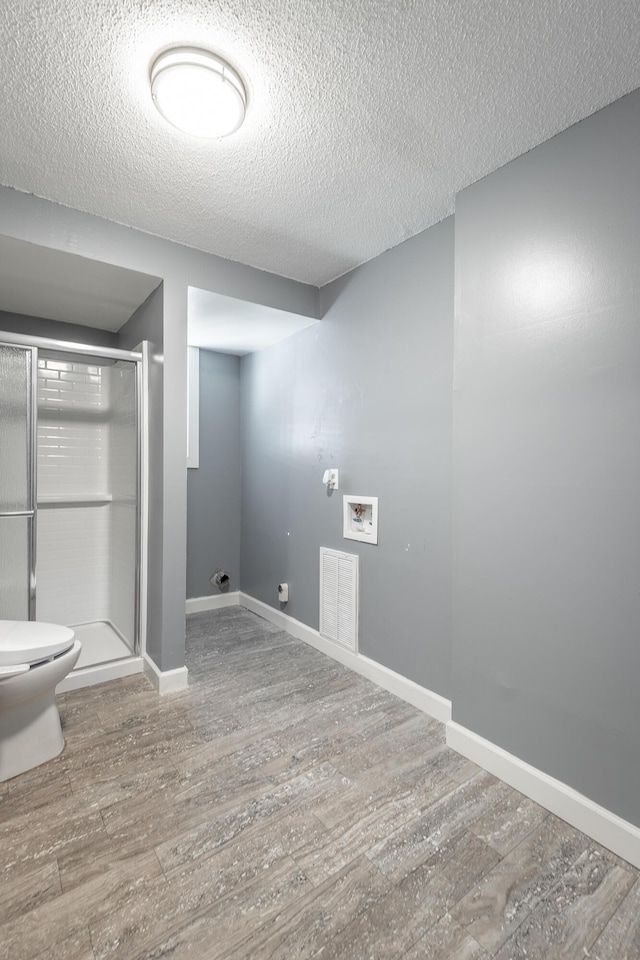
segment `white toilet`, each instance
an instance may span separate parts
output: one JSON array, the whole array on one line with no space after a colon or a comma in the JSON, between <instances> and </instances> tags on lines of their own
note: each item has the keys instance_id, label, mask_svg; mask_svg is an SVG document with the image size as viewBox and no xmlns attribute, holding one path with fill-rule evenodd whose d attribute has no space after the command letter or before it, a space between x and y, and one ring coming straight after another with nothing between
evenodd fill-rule
<instances>
[{"instance_id":1,"label":"white toilet","mask_svg":"<svg viewBox=\"0 0 640 960\"><path fill-rule=\"evenodd\" d=\"M70 628L50 623L0 620L0 783L56 757L65 745L55 698L55 688L74 667L81 652L81 645Z\"/></svg>"}]
</instances>

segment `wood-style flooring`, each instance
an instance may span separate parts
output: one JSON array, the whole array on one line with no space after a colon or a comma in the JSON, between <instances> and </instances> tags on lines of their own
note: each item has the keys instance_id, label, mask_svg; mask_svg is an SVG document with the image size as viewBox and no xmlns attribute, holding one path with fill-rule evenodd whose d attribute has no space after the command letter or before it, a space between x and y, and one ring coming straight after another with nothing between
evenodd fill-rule
<instances>
[{"instance_id":1,"label":"wood-style flooring","mask_svg":"<svg viewBox=\"0 0 640 960\"><path fill-rule=\"evenodd\" d=\"M443 725L239 607L189 617L187 655L190 690L160 699L141 675L69 693L59 698L67 745L60 758L0 786L0 957L9 960L306 960L488 960L583 960L640 960L640 882L638 871L445 746Z\"/></svg>"}]
</instances>

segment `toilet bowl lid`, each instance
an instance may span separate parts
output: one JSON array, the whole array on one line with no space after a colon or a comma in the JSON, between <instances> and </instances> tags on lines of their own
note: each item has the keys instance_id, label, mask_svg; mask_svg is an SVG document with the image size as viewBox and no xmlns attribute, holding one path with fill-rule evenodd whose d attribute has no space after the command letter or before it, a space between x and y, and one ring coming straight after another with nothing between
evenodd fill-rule
<instances>
[{"instance_id":1,"label":"toilet bowl lid","mask_svg":"<svg viewBox=\"0 0 640 960\"><path fill-rule=\"evenodd\" d=\"M36 663L63 652L72 646L75 635L72 629L61 625L34 621L0 621L0 666L8 666L27 663Z\"/></svg>"}]
</instances>

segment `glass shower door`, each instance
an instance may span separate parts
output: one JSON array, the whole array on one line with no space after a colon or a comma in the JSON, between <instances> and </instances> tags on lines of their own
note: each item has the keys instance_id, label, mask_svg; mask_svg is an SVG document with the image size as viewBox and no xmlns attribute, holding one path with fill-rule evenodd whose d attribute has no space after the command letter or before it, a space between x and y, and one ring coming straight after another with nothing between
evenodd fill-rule
<instances>
[{"instance_id":1,"label":"glass shower door","mask_svg":"<svg viewBox=\"0 0 640 960\"><path fill-rule=\"evenodd\" d=\"M35 618L35 382L37 367L37 349L0 343L0 619L26 620Z\"/></svg>"}]
</instances>

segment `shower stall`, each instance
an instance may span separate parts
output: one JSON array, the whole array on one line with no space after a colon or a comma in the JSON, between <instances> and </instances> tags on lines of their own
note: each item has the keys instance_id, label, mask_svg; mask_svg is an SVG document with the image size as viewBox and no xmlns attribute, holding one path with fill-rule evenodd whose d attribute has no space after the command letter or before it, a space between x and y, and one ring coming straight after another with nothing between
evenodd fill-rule
<instances>
[{"instance_id":1,"label":"shower stall","mask_svg":"<svg viewBox=\"0 0 640 960\"><path fill-rule=\"evenodd\" d=\"M67 689L141 671L143 638L141 557L142 461L142 353L91 347L0 333L0 619L35 619L71 626L82 643L82 653L74 671L60 687Z\"/></svg>"}]
</instances>

